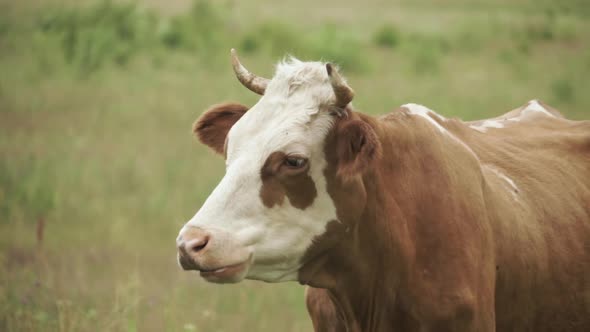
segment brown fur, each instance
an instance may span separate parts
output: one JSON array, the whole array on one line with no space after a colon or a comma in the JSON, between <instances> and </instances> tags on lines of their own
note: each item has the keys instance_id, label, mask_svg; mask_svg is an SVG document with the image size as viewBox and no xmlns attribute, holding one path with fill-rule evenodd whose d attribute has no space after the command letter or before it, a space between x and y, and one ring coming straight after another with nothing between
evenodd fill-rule
<instances>
[{"instance_id":1,"label":"brown fur","mask_svg":"<svg viewBox=\"0 0 590 332\"><path fill-rule=\"evenodd\" d=\"M312 204L315 199L317 192L314 181L308 173L309 164L304 168L300 170L292 170L285 167L284 162L286 156L284 152L277 151L270 154L262 168L260 173L263 184L260 191L260 196L264 205L270 209L276 204L281 205L286 195L290 203L295 207L303 210Z\"/></svg>"},{"instance_id":2,"label":"brown fur","mask_svg":"<svg viewBox=\"0 0 590 332\"><path fill-rule=\"evenodd\" d=\"M329 293L326 289L307 287L305 296L306 298L306 305L311 318L314 329L314 331L331 332L338 332L345 331L346 328L330 297Z\"/></svg>"},{"instance_id":3,"label":"brown fur","mask_svg":"<svg viewBox=\"0 0 590 332\"><path fill-rule=\"evenodd\" d=\"M232 126L239 120L248 109L246 106L235 103L222 103L224 104L215 105L202 114L200 118L193 124L193 131L202 143L210 147L219 154L225 154L225 144L227 135Z\"/></svg>"},{"instance_id":4,"label":"brown fur","mask_svg":"<svg viewBox=\"0 0 590 332\"><path fill-rule=\"evenodd\" d=\"M381 157L381 145L373 129L365 122L353 119L353 120L342 122L337 128L336 135L340 138L336 146L336 150L339 166L338 171L338 175L344 178L352 177L369 169L372 163Z\"/></svg>"},{"instance_id":5,"label":"brown fur","mask_svg":"<svg viewBox=\"0 0 590 332\"><path fill-rule=\"evenodd\" d=\"M308 294L308 308L317 331L330 331L330 327L341 323L350 331L590 331L590 178L590 122L575 122L564 119L535 116L503 128L480 133L457 120L437 121L473 150L474 154L461 144L442 134L422 117L409 115L403 108L378 119L356 113L338 121L326 142L328 192L336 203L338 217L343 226L329 230L316 241L304 258L299 277L301 282L327 291ZM356 141L356 131L339 131L355 121L362 121L373 130L381 144L383 158L358 161L373 166L363 171L348 172L345 180L339 171L358 149L341 150L342 141ZM496 172L504 174L514 181L518 188L516 192ZM334 323L317 322L331 317Z\"/></svg>"}]
</instances>

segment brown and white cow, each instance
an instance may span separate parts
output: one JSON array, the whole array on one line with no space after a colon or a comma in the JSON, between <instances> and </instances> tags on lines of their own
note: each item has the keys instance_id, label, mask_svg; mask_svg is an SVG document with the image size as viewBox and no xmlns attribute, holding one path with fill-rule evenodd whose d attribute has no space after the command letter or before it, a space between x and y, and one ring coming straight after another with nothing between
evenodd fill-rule
<instances>
[{"instance_id":1,"label":"brown and white cow","mask_svg":"<svg viewBox=\"0 0 590 332\"><path fill-rule=\"evenodd\" d=\"M535 100L498 118L472 122L447 119L422 106L409 104L377 119L351 110L353 92L331 64L290 59L279 63L271 81L249 73L232 52L233 65L238 78L247 87L263 96L253 107L230 103L213 106L195 123L194 130L201 141L225 156L227 173L194 217L183 227L177 239L180 265L187 270L196 270L208 281L223 283L254 279L270 282L295 281L311 286L307 295L308 307L316 330L383 331L590 331L590 121L569 121L547 105Z\"/></svg>"}]
</instances>

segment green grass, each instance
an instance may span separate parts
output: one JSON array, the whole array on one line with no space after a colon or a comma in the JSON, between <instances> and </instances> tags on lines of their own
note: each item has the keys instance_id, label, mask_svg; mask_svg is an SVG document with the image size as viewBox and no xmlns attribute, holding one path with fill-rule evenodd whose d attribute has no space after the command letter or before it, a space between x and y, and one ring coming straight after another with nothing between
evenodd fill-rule
<instances>
[{"instance_id":1,"label":"green grass","mask_svg":"<svg viewBox=\"0 0 590 332\"><path fill-rule=\"evenodd\" d=\"M581 0L561 3L523 1L447 1L444 7L434 0L402 1L395 5L329 1L318 7L316 1L304 0L296 5L267 0L251 2L200 2L187 6L182 1L150 1L141 6L122 1L81 3L67 0L43 1L0 1L0 331L299 331L312 329L304 307L303 288L295 283L273 284L250 282L229 286L206 284L194 274L180 272L176 264L174 240L182 224L194 214L223 174L223 160L196 142L190 131L192 122L209 105L229 99L251 105L258 99L235 80L229 64L229 49L236 46L250 70L271 77L274 63L287 53L309 60L325 59L339 63L356 92L355 107L369 114L383 114L406 102L423 103L446 116L473 119L498 115L537 97L575 119L590 118L590 24L587 7ZM43 242L37 240L38 222L44 221Z\"/></svg>"}]
</instances>

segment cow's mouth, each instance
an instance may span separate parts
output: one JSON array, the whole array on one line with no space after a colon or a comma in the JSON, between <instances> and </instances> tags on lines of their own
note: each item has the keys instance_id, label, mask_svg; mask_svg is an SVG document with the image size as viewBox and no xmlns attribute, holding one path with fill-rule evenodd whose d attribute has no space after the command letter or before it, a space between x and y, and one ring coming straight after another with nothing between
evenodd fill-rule
<instances>
[{"instance_id":1,"label":"cow's mouth","mask_svg":"<svg viewBox=\"0 0 590 332\"><path fill-rule=\"evenodd\" d=\"M249 265L250 259L240 263L209 270L200 270L200 276L206 280L210 282L221 283L231 283L238 282L242 279L245 274Z\"/></svg>"}]
</instances>

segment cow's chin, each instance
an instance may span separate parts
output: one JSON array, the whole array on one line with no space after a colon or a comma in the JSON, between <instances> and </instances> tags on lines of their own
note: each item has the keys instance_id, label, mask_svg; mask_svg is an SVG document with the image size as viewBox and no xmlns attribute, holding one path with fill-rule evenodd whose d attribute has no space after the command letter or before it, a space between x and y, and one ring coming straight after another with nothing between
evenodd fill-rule
<instances>
[{"instance_id":1,"label":"cow's chin","mask_svg":"<svg viewBox=\"0 0 590 332\"><path fill-rule=\"evenodd\" d=\"M229 283L237 283L241 281L245 278L247 274L251 264L251 260L249 259L241 263L225 266L218 268L210 270L203 270L199 271L202 278L209 282L222 284Z\"/></svg>"},{"instance_id":2,"label":"cow's chin","mask_svg":"<svg viewBox=\"0 0 590 332\"><path fill-rule=\"evenodd\" d=\"M297 266L290 269L280 268L274 268L266 266L260 266L255 264L250 270L248 274L245 279L261 281L269 283L275 283L293 281L297 281L297 277L298 273Z\"/></svg>"}]
</instances>

